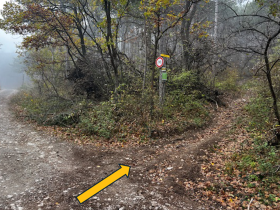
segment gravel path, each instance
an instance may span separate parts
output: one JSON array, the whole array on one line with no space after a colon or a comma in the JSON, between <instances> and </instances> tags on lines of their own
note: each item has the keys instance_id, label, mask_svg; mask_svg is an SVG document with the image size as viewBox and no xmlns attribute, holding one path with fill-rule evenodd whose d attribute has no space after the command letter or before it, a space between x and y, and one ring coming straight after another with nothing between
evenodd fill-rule
<instances>
[{"instance_id":1,"label":"gravel path","mask_svg":"<svg viewBox=\"0 0 280 210\"><path fill-rule=\"evenodd\" d=\"M73 165L71 147L65 143L57 141L56 139L37 132L30 126L14 121L8 109L7 99L17 91L13 90L1 90L0 93L0 170L0 209L23 209L24 203L25 201L20 199L26 194L36 194L37 186L47 183L61 172L68 172L74 169L76 165Z\"/></svg>"}]
</instances>

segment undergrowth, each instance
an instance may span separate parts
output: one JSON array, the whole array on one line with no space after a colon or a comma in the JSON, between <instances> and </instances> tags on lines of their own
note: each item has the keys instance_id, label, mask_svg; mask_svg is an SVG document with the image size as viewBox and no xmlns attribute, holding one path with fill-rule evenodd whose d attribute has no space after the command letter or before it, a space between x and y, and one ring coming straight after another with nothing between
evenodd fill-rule
<instances>
[{"instance_id":1,"label":"undergrowth","mask_svg":"<svg viewBox=\"0 0 280 210\"><path fill-rule=\"evenodd\" d=\"M218 90L227 91L231 91L229 92L235 91L239 91L239 87L237 83L239 75L237 69L230 68L228 69L227 69L218 75L215 82L215 86Z\"/></svg>"},{"instance_id":2,"label":"undergrowth","mask_svg":"<svg viewBox=\"0 0 280 210\"><path fill-rule=\"evenodd\" d=\"M122 84L112 95L111 99L106 101L97 101L90 99L78 99L72 100L59 97L48 97L43 94L38 94L37 90L22 90L13 98L12 103L16 108L17 114L27 120L32 120L43 126L55 126L54 130L62 127L63 132L70 132L76 136L95 136L95 139L103 138L120 141L130 141L145 142L150 139L181 133L191 128L204 127L211 118L210 113L213 107L207 98L207 95L195 87L195 79L191 72L185 72L176 76L173 76L167 84L164 104L160 106L158 94L154 92L151 98L151 92L148 88L142 91L142 81L135 81L135 83L127 85Z\"/></svg>"},{"instance_id":3,"label":"undergrowth","mask_svg":"<svg viewBox=\"0 0 280 210\"><path fill-rule=\"evenodd\" d=\"M236 120L224 141L219 143L214 155L210 155L202 165L202 172L206 178L205 182L197 183L196 184L188 182L186 184L202 189L204 196L208 197L202 199L207 199L211 198L229 209L280 209L280 151L279 147L270 145L269 141L274 135L271 130L275 122L271 108L271 100L267 91L259 80L252 82L244 87L247 95L250 91L251 98L247 101L249 99L242 99L245 104L237 114Z\"/></svg>"},{"instance_id":4,"label":"undergrowth","mask_svg":"<svg viewBox=\"0 0 280 210\"><path fill-rule=\"evenodd\" d=\"M260 84L262 83L258 79L251 89L255 89L254 97L250 99L249 103L244 108L245 116L247 116L235 124L238 126L243 126L246 130L251 138L246 141L244 141L240 144L242 151L232 155L231 160L227 164L225 171L230 176L234 175L233 170L240 170L240 176L244 179L249 180L248 187L254 189L252 196L255 196L262 203L271 207L280 206L280 151L278 146L269 146L269 139L276 137L271 130L273 127L277 126L274 118L273 117L273 111L271 108L272 100L267 89Z\"/></svg>"},{"instance_id":5,"label":"undergrowth","mask_svg":"<svg viewBox=\"0 0 280 210\"><path fill-rule=\"evenodd\" d=\"M44 94L39 94L37 89L26 90L22 90L13 98L12 103L16 109L16 113L20 116L28 120L32 120L36 122L41 126L53 126L56 133L67 133L75 139L82 137L84 139L110 139L110 141L118 141L122 142L133 141L140 143L144 143L151 139L175 134L179 134L189 129L200 128L208 124L211 119L211 112L217 107L219 102L216 98L216 92L203 83L195 71L185 71L178 74L170 75L169 80L166 84L166 92L163 104L159 104L158 90L151 91L149 88L142 89L142 81L136 79L132 82L127 82L127 84L121 84L116 91L112 93L111 99L104 101L99 101L92 99L87 99L80 97L66 96L65 89L57 92L64 97L54 96L49 96L47 89ZM227 80L216 84L220 87L225 87L235 90L236 78L236 74L229 71Z\"/></svg>"}]
</instances>

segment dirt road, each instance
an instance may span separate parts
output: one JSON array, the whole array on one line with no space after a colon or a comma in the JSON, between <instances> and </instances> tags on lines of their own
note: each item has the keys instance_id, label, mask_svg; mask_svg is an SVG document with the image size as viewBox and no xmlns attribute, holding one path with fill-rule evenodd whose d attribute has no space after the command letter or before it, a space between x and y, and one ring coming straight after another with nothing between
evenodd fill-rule
<instances>
[{"instance_id":1,"label":"dirt road","mask_svg":"<svg viewBox=\"0 0 280 210\"><path fill-rule=\"evenodd\" d=\"M191 200L188 191L184 185L184 180L197 180L200 176L200 157L204 155L204 151L209 145L221 140L234 117L234 109L240 101L233 101L228 109L222 108L217 114L214 125L202 131L191 131L180 136L176 136L171 139L161 139L151 146L140 146L132 148L107 149L102 147L92 148L85 148L68 142L64 142L34 129L32 126L15 121L9 111L7 102L9 98L16 91L12 90L0 90L0 209L25 210L63 209L67 210L90 209L126 210L149 209L164 209L168 210L187 209L215 209L219 208L213 205ZM119 168L119 163L131 166L129 178L124 177L119 180L82 204L81 205L75 197Z\"/></svg>"}]
</instances>

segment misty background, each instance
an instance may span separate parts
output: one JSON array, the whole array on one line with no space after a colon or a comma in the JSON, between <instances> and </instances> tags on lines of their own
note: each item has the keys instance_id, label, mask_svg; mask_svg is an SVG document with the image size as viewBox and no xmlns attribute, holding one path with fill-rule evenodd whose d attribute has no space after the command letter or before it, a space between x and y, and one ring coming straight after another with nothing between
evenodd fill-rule
<instances>
[{"instance_id":1,"label":"misty background","mask_svg":"<svg viewBox=\"0 0 280 210\"><path fill-rule=\"evenodd\" d=\"M24 73L23 70L23 66L21 60L16 52L17 48L15 46L20 44L22 40L22 37L17 35L6 34L3 30L0 29L0 81L0 85L1 89L16 89L20 87L25 83L27 82L27 77ZM5 0L0 0L0 10L2 10L3 6L3 4L7 1Z\"/></svg>"}]
</instances>

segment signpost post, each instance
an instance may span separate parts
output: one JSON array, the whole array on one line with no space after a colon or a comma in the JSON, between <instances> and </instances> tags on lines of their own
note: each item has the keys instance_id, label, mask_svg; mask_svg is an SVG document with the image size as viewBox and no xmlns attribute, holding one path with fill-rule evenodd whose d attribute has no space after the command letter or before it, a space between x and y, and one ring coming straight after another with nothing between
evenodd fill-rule
<instances>
[{"instance_id":1,"label":"signpost post","mask_svg":"<svg viewBox=\"0 0 280 210\"><path fill-rule=\"evenodd\" d=\"M163 106L165 93L165 85L167 80L167 76L166 67L164 67L163 66L165 62L164 63L164 59L162 57L164 57L170 58L170 56L169 55L161 54L162 58L161 56L156 59L156 66L159 68L163 67L160 70L159 81L159 100L160 106ZM167 61L165 65L166 66L167 66Z\"/></svg>"}]
</instances>

